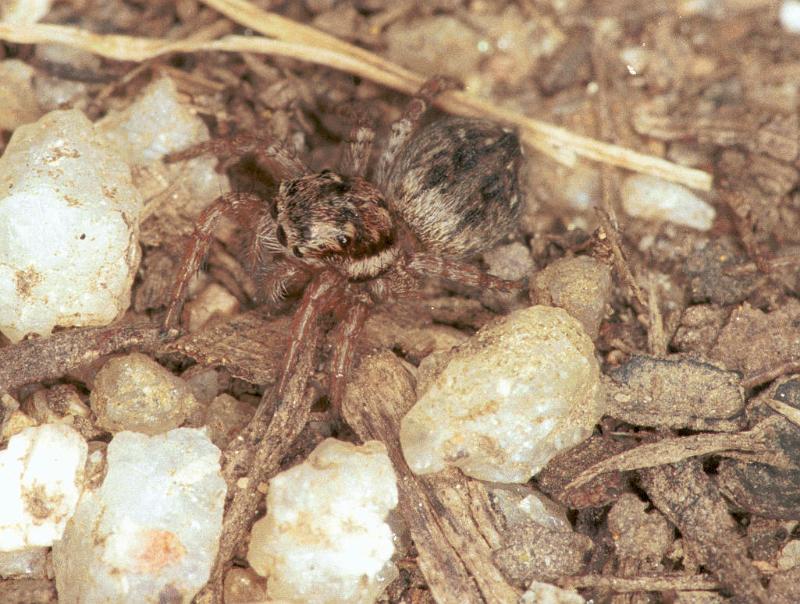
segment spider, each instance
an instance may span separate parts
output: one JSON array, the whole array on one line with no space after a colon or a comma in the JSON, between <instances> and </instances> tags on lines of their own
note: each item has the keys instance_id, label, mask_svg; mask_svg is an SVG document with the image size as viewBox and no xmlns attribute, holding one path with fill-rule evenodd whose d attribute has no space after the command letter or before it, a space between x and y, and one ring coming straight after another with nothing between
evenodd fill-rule
<instances>
[{"instance_id":1,"label":"spider","mask_svg":"<svg viewBox=\"0 0 800 604\"><path fill-rule=\"evenodd\" d=\"M332 314L336 321L328 396L333 410L337 414L353 359L354 343L373 305L415 292L426 277L435 276L477 288L511 292L522 285L491 276L464 260L492 246L508 233L518 217L522 202L517 180L522 151L516 134L494 123L479 119L446 117L418 131L419 121L436 95L455 85L444 77L435 77L425 83L406 107L400 119L393 123L386 147L381 154L372 182L365 178L375 132L363 115L357 114L342 153L338 171L324 170L316 174L282 144L247 133L201 143L167 157L167 162L187 159L209 152L228 158L251 154L281 180L276 197L269 201L251 193L233 192L222 195L201 214L179 270L164 321L165 331L175 333L190 279L204 261L215 225L224 214L231 214L253 231L249 251L265 295L277 302L289 293L304 292L292 321L290 345L286 351L277 388L279 395L289 376L297 369L301 347L314 338L321 316Z\"/></svg>"}]
</instances>

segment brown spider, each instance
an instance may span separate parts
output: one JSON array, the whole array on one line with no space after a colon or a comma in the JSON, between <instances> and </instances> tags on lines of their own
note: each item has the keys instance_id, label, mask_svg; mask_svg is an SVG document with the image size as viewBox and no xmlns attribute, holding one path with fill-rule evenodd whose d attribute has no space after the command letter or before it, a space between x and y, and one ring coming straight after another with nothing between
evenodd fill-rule
<instances>
[{"instance_id":1,"label":"brown spider","mask_svg":"<svg viewBox=\"0 0 800 604\"><path fill-rule=\"evenodd\" d=\"M220 217L230 212L255 233L250 249L266 295L274 300L305 289L292 323L291 343L286 353L276 392L280 398L288 378L297 367L301 346L313 339L321 315L332 313L337 321L329 394L332 407L337 414L352 361L354 344L372 305L416 291L425 277L436 276L473 287L512 291L521 285L494 277L462 260L489 248L508 233L518 216L522 204L517 175L522 151L516 134L485 120L448 117L418 132L414 131L433 97L453 84L444 78L433 78L424 84L391 129L388 143L380 158L373 183L364 179L375 133L363 118L356 120L344 149L339 171L312 172L283 145L248 134L205 142L167 157L168 161L188 159L206 152L230 156L253 154L281 179L278 194L271 202L251 193L233 192L221 196L201 214L177 277L164 325L169 332L176 329L190 278L197 271L209 247L212 232Z\"/></svg>"}]
</instances>

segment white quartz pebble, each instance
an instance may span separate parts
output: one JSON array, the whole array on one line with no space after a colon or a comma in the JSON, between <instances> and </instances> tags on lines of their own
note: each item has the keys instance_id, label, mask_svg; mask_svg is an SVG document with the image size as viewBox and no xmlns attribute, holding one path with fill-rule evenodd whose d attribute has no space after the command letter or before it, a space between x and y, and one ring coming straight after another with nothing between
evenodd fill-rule
<instances>
[{"instance_id":1,"label":"white quartz pebble","mask_svg":"<svg viewBox=\"0 0 800 604\"><path fill-rule=\"evenodd\" d=\"M704 231L710 230L716 215L715 209L688 189L680 185L653 176L637 174L628 177L624 182L621 189L622 203L626 213L630 216L649 220L666 221Z\"/></svg>"},{"instance_id":2,"label":"white quartz pebble","mask_svg":"<svg viewBox=\"0 0 800 604\"><path fill-rule=\"evenodd\" d=\"M112 431L128 430L154 435L178 427L183 423L197 404L190 387L185 381L173 374L146 355L139 353L132 353L125 356L113 358L106 363L97 374L90 397L90 405L97 417L97 426Z\"/></svg>"},{"instance_id":3,"label":"white quartz pebble","mask_svg":"<svg viewBox=\"0 0 800 604\"><path fill-rule=\"evenodd\" d=\"M189 199L200 208L207 206L218 196L230 190L227 177L216 172L217 158L210 152L187 161L166 165L161 160L166 154L188 148L209 138L208 128L202 120L179 95L175 82L170 77L161 77L147 86L132 104L120 111L112 111L96 124L98 129L124 156L134 170L135 183L145 198L161 194L166 190L171 192L171 206L182 206Z\"/></svg>"},{"instance_id":4,"label":"white quartz pebble","mask_svg":"<svg viewBox=\"0 0 800 604\"><path fill-rule=\"evenodd\" d=\"M17 128L0 160L0 331L15 343L28 333L48 335L55 326L105 325L117 318L129 305L131 287L139 261L138 228L141 199L133 185L129 168L116 152L97 135L90 121L78 110L50 112L35 122Z\"/></svg>"},{"instance_id":5,"label":"white quartz pebble","mask_svg":"<svg viewBox=\"0 0 800 604\"><path fill-rule=\"evenodd\" d=\"M87 455L87 444L74 428L60 424L47 424L37 427L26 428L11 438L5 451L0 452L0 532L0 552L9 552L49 546L62 536L67 522L73 513L83 488L84 466Z\"/></svg>"},{"instance_id":6,"label":"white quartz pebble","mask_svg":"<svg viewBox=\"0 0 800 604\"><path fill-rule=\"evenodd\" d=\"M457 466L467 475L483 480L499 482L526 482L557 453L577 444L589 436L601 415L598 399L599 371L592 342L578 321L560 308L534 306L513 313L485 326L454 353L446 366L402 421L400 435L404 455L411 469L418 474L437 472L449 465Z\"/></svg>"},{"instance_id":7,"label":"white quartz pebble","mask_svg":"<svg viewBox=\"0 0 800 604\"><path fill-rule=\"evenodd\" d=\"M29 24L34 23L46 15L49 11L52 4L52 0L0 0L0 22L18 25Z\"/></svg>"},{"instance_id":8,"label":"white quartz pebble","mask_svg":"<svg viewBox=\"0 0 800 604\"><path fill-rule=\"evenodd\" d=\"M796 0L784 0L781 4L779 12L779 21L784 30L790 33L800 33L800 1Z\"/></svg>"},{"instance_id":9,"label":"white quartz pebble","mask_svg":"<svg viewBox=\"0 0 800 604\"><path fill-rule=\"evenodd\" d=\"M133 164L143 164L162 158L165 154L183 149L198 142L208 139L208 129L200 118L191 112L188 105L179 101L176 85L170 77L162 77L147 86L133 103L121 111L112 111L98 123L98 129L128 155L127 159Z\"/></svg>"},{"instance_id":10,"label":"white quartz pebble","mask_svg":"<svg viewBox=\"0 0 800 604\"><path fill-rule=\"evenodd\" d=\"M533 581L526 592L521 597L519 604L585 604L585 600L578 593L562 589L556 586L545 583Z\"/></svg>"},{"instance_id":11,"label":"white quartz pebble","mask_svg":"<svg viewBox=\"0 0 800 604\"><path fill-rule=\"evenodd\" d=\"M107 473L101 487L85 492L62 540L53 546L53 561L60 604L156 604L160 602L189 602L206 582L219 544L226 487L220 472L220 452L200 430L176 429L165 434L151 437L129 432L118 433L107 447Z\"/></svg>"},{"instance_id":12,"label":"white quartz pebble","mask_svg":"<svg viewBox=\"0 0 800 604\"><path fill-rule=\"evenodd\" d=\"M322 442L305 462L274 477L270 482L267 497L267 515L253 526L247 558L254 570L268 579L267 592L271 599L291 602L353 604L372 603L398 573L390 559L394 551L392 530L385 521L387 514L397 505L398 497L395 475L384 445L376 440L359 446L329 438Z\"/></svg>"}]
</instances>

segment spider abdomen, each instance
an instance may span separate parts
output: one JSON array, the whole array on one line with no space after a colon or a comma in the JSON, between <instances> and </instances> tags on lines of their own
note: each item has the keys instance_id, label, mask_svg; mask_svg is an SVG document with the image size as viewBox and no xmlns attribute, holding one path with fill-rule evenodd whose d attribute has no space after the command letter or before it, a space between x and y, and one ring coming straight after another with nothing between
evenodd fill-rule
<instances>
[{"instance_id":1,"label":"spider abdomen","mask_svg":"<svg viewBox=\"0 0 800 604\"><path fill-rule=\"evenodd\" d=\"M521 159L521 149L517 135L495 123L479 119L463 118L446 118L425 128L401 150L389 174L385 187L388 200L394 210L412 230L426 250L456 257L468 257L490 248L509 232L518 218L523 202L518 183L518 172Z\"/></svg>"}]
</instances>

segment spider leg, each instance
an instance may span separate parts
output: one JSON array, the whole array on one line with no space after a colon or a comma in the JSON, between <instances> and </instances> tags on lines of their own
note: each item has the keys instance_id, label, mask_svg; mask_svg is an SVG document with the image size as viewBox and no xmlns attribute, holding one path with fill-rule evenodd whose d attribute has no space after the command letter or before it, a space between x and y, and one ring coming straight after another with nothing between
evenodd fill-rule
<instances>
[{"instance_id":1,"label":"spider leg","mask_svg":"<svg viewBox=\"0 0 800 604\"><path fill-rule=\"evenodd\" d=\"M400 119L391 124L391 130L386 147L381 155L377 169L376 180L379 185L385 185L388 174L400 150L410 137L416 128L422 116L438 95L450 89L460 88L460 83L444 76L434 76L425 82L414 97L408 103Z\"/></svg>"},{"instance_id":2,"label":"spider leg","mask_svg":"<svg viewBox=\"0 0 800 604\"><path fill-rule=\"evenodd\" d=\"M190 159L206 153L210 153L223 158L223 168L242 156L250 154L254 155L261 166L281 180L298 177L310 173L309 168L290 150L282 143L248 133L243 132L227 138L213 139L199 143L181 151L170 153L163 158L166 163L171 163Z\"/></svg>"},{"instance_id":3,"label":"spider leg","mask_svg":"<svg viewBox=\"0 0 800 604\"><path fill-rule=\"evenodd\" d=\"M409 263L409 269L422 275L440 277L450 281L481 289L490 289L508 293L518 291L524 288L526 280L509 281L489 274L475 266L459 261L428 254L416 253Z\"/></svg>"},{"instance_id":4,"label":"spider leg","mask_svg":"<svg viewBox=\"0 0 800 604\"><path fill-rule=\"evenodd\" d=\"M344 280L334 272L327 271L317 275L305 290L301 303L292 320L290 343L283 360L280 376L273 392L276 400L280 401L283 397L290 381L297 371L299 366L303 364L301 371L310 374L313 364L313 354L309 356L308 350L313 343L315 347L319 336L318 325L320 316L331 309L337 299L343 295Z\"/></svg>"},{"instance_id":5,"label":"spider leg","mask_svg":"<svg viewBox=\"0 0 800 604\"><path fill-rule=\"evenodd\" d=\"M355 344L369 313L369 306L363 303L356 302L349 309L343 320L339 325L334 333L334 352L331 367L329 390L329 397L335 417L340 417L341 404L343 399L345 387L353 362Z\"/></svg>"},{"instance_id":6,"label":"spider leg","mask_svg":"<svg viewBox=\"0 0 800 604\"><path fill-rule=\"evenodd\" d=\"M167 312L163 322L163 330L167 332L177 329L182 308L187 292L189 282L200 267L205 258L210 246L213 232L221 217L225 215L237 215L240 219L262 211L264 203L260 197L254 194L235 192L230 192L219 197L201 213L194 231L181 262L179 271L173 287Z\"/></svg>"},{"instance_id":7,"label":"spider leg","mask_svg":"<svg viewBox=\"0 0 800 604\"><path fill-rule=\"evenodd\" d=\"M375 131L366 113L361 110L354 110L354 120L342 153L339 169L341 173L352 176L365 176L375 135Z\"/></svg>"}]
</instances>

